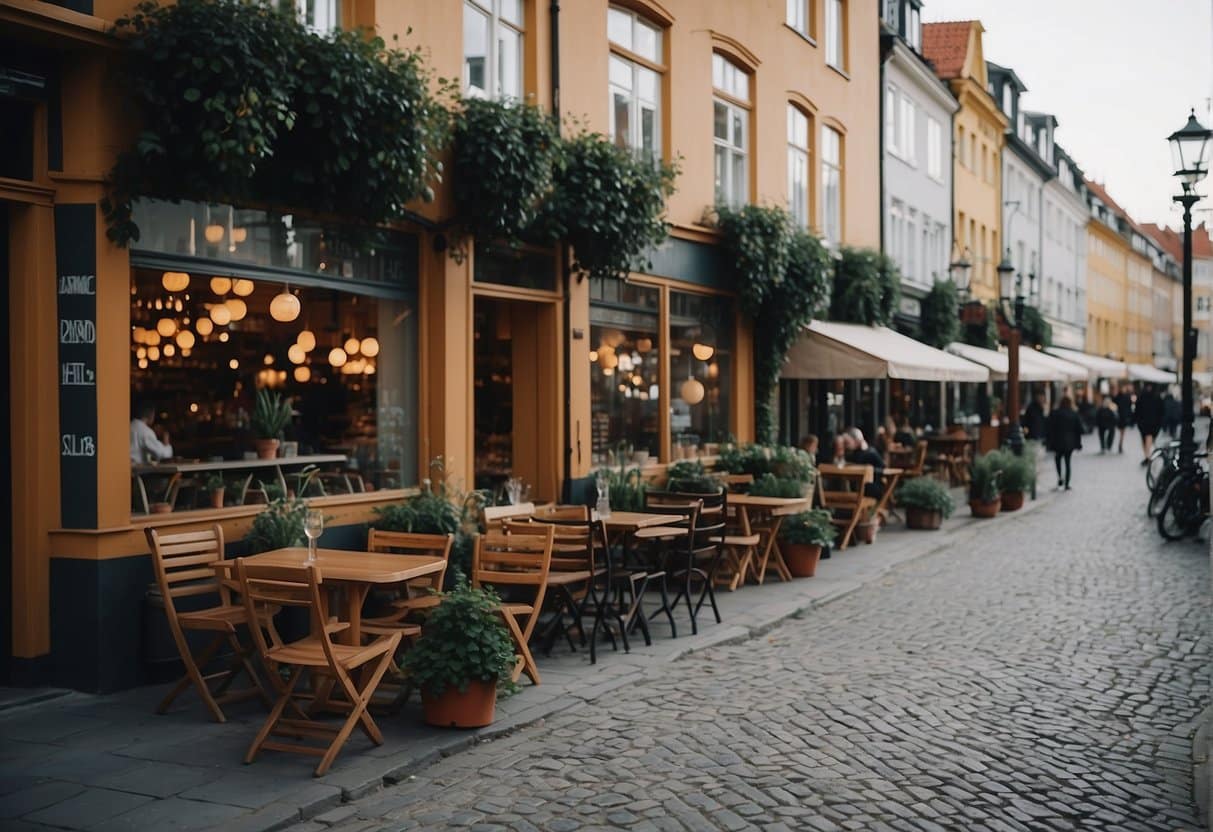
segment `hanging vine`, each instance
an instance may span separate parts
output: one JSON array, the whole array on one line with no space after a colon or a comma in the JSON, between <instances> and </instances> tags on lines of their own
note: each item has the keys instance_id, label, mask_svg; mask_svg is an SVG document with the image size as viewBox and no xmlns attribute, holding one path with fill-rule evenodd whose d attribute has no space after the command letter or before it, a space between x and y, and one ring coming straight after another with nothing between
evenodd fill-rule
<instances>
[{"instance_id":1,"label":"hanging vine","mask_svg":"<svg viewBox=\"0 0 1213 832\"><path fill-rule=\"evenodd\" d=\"M842 247L834 276L833 290L831 295L830 320L873 326L890 324L898 307L900 280L897 268L891 259L877 250Z\"/></svg>"},{"instance_id":2,"label":"hanging vine","mask_svg":"<svg viewBox=\"0 0 1213 832\"><path fill-rule=\"evenodd\" d=\"M932 288L922 300L920 318L920 339L930 345L940 349L957 340L960 328L958 313L959 300L955 285L950 281L944 280L935 282Z\"/></svg>"}]
</instances>

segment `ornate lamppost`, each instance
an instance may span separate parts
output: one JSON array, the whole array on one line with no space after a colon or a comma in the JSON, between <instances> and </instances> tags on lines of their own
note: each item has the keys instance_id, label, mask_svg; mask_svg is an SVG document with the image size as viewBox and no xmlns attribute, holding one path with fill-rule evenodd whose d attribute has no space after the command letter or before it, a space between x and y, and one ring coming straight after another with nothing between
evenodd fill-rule
<instances>
[{"instance_id":1,"label":"ornate lamppost","mask_svg":"<svg viewBox=\"0 0 1213 832\"><path fill-rule=\"evenodd\" d=\"M1009 328L1008 347L1007 411L1009 419L1008 445L1015 455L1023 455L1024 439L1020 419L1019 396L1019 355L1025 312L1026 299L1023 293L1023 275L1016 272L1011 262L1011 254L1008 248L997 268L1000 290L1000 308ZM1034 294L1035 274L1029 274L1029 294Z\"/></svg>"},{"instance_id":2,"label":"ornate lamppost","mask_svg":"<svg viewBox=\"0 0 1213 832\"><path fill-rule=\"evenodd\" d=\"M1179 461L1181 469L1190 469L1194 464L1195 441L1194 432L1193 366L1196 349L1196 332L1192 325L1192 208L1201 198L1194 188L1208 173L1209 141L1213 133L1198 122L1193 109L1186 124L1169 136L1175 167L1174 175L1180 182L1183 192L1172 199L1183 207L1183 290L1182 329L1183 333L1182 356L1182 414Z\"/></svg>"}]
</instances>

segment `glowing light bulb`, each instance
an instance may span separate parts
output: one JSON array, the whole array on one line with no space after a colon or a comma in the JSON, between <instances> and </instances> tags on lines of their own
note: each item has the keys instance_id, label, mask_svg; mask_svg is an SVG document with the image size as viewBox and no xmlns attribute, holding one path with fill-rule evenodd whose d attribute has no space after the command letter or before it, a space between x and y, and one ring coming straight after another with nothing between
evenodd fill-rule
<instances>
[{"instance_id":1,"label":"glowing light bulb","mask_svg":"<svg viewBox=\"0 0 1213 832\"><path fill-rule=\"evenodd\" d=\"M159 334L164 337L171 337L177 330L177 325L174 319L168 318L161 318L157 323L156 329Z\"/></svg>"},{"instance_id":2,"label":"glowing light bulb","mask_svg":"<svg viewBox=\"0 0 1213 832\"><path fill-rule=\"evenodd\" d=\"M359 339L351 337L344 344L344 351L349 355L356 355L359 353L361 345Z\"/></svg>"},{"instance_id":3,"label":"glowing light bulb","mask_svg":"<svg viewBox=\"0 0 1213 832\"><path fill-rule=\"evenodd\" d=\"M214 322L209 318L201 318L196 321L195 326L197 333L205 337L214 331Z\"/></svg>"},{"instance_id":4,"label":"glowing light bulb","mask_svg":"<svg viewBox=\"0 0 1213 832\"><path fill-rule=\"evenodd\" d=\"M301 309L300 301L296 296L285 291L272 298L269 308L269 313L274 320L281 322L288 322L293 321L299 317Z\"/></svg>"},{"instance_id":5,"label":"glowing light bulb","mask_svg":"<svg viewBox=\"0 0 1213 832\"><path fill-rule=\"evenodd\" d=\"M235 370L239 368L239 363L238 359L234 358L229 361L229 369Z\"/></svg>"},{"instance_id":6,"label":"glowing light bulb","mask_svg":"<svg viewBox=\"0 0 1213 832\"><path fill-rule=\"evenodd\" d=\"M207 242L214 244L222 240L224 233L224 229L222 225L218 224L208 224L204 230L204 236Z\"/></svg>"},{"instance_id":7,"label":"glowing light bulb","mask_svg":"<svg viewBox=\"0 0 1213 832\"><path fill-rule=\"evenodd\" d=\"M339 347L335 347L329 353L328 358L330 365L334 367L339 368L346 364L348 357L347 353Z\"/></svg>"},{"instance_id":8,"label":"glowing light bulb","mask_svg":"<svg viewBox=\"0 0 1213 832\"><path fill-rule=\"evenodd\" d=\"M706 344L696 343L692 347L692 353L697 360L704 361L709 361L715 352L714 347Z\"/></svg>"},{"instance_id":9,"label":"glowing light bulb","mask_svg":"<svg viewBox=\"0 0 1213 832\"><path fill-rule=\"evenodd\" d=\"M361 353L365 356L371 358L377 356L380 350L380 346L376 338L372 337L367 337L362 340L361 345Z\"/></svg>"},{"instance_id":10,"label":"glowing light bulb","mask_svg":"<svg viewBox=\"0 0 1213 832\"><path fill-rule=\"evenodd\" d=\"M297 343L292 345L288 348L287 355L290 362L297 365L303 364L306 359L306 351Z\"/></svg>"},{"instance_id":11,"label":"glowing light bulb","mask_svg":"<svg viewBox=\"0 0 1213 832\"><path fill-rule=\"evenodd\" d=\"M309 367L305 366L299 366L294 369L294 378L296 382L305 383L309 381L311 377L311 372Z\"/></svg>"},{"instance_id":12,"label":"glowing light bulb","mask_svg":"<svg viewBox=\"0 0 1213 832\"><path fill-rule=\"evenodd\" d=\"M188 287L190 278L188 274L180 272L164 272L162 278L162 284L166 291L174 293L183 291Z\"/></svg>"},{"instance_id":13,"label":"glowing light bulb","mask_svg":"<svg viewBox=\"0 0 1213 832\"><path fill-rule=\"evenodd\" d=\"M247 314L247 304L239 298L230 298L224 301L224 305L229 309L230 313L231 321L241 321Z\"/></svg>"},{"instance_id":14,"label":"glowing light bulb","mask_svg":"<svg viewBox=\"0 0 1213 832\"><path fill-rule=\"evenodd\" d=\"M209 315L215 325L222 326L229 324L232 319L231 309L224 304L216 304L210 308Z\"/></svg>"},{"instance_id":15,"label":"glowing light bulb","mask_svg":"<svg viewBox=\"0 0 1213 832\"><path fill-rule=\"evenodd\" d=\"M300 347L306 352L312 351L316 346L316 339L314 333L308 330L300 331L297 341Z\"/></svg>"},{"instance_id":16,"label":"glowing light bulb","mask_svg":"<svg viewBox=\"0 0 1213 832\"><path fill-rule=\"evenodd\" d=\"M230 278L217 276L211 278L209 283L211 291L215 294L220 296L224 295L232 289L232 282Z\"/></svg>"},{"instance_id":17,"label":"glowing light bulb","mask_svg":"<svg viewBox=\"0 0 1213 832\"><path fill-rule=\"evenodd\" d=\"M246 297L254 292L255 286L254 282L249 279L243 279L239 278L234 280L231 287L234 294L241 297Z\"/></svg>"},{"instance_id":18,"label":"glowing light bulb","mask_svg":"<svg viewBox=\"0 0 1213 832\"><path fill-rule=\"evenodd\" d=\"M196 341L194 333L188 330L183 330L178 332L175 339L178 346L184 350L186 349L190 349L195 345Z\"/></svg>"}]
</instances>

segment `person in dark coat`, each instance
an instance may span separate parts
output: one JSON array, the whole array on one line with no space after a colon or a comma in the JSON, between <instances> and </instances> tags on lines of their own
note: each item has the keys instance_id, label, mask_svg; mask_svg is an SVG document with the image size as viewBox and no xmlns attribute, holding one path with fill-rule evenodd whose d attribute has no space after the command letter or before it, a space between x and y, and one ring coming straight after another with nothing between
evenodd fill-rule
<instances>
[{"instance_id":1,"label":"person in dark coat","mask_svg":"<svg viewBox=\"0 0 1213 832\"><path fill-rule=\"evenodd\" d=\"M1164 417L1164 406L1162 400L1151 384L1146 384L1137 399L1135 406L1135 420L1142 439L1143 455L1142 465L1146 465L1153 447L1155 438L1161 429Z\"/></svg>"},{"instance_id":2,"label":"person in dark coat","mask_svg":"<svg viewBox=\"0 0 1213 832\"><path fill-rule=\"evenodd\" d=\"M1104 454L1110 452L1114 443L1118 420L1115 401L1109 396L1104 396L1101 400L1100 405L1095 414L1095 420L1098 431L1100 444L1100 453Z\"/></svg>"},{"instance_id":3,"label":"person in dark coat","mask_svg":"<svg viewBox=\"0 0 1213 832\"><path fill-rule=\"evenodd\" d=\"M1024 432L1028 438L1038 440L1042 439L1044 435L1046 416L1044 406L1045 396L1042 391L1037 391L1032 400L1023 411L1021 421Z\"/></svg>"},{"instance_id":4,"label":"person in dark coat","mask_svg":"<svg viewBox=\"0 0 1213 832\"><path fill-rule=\"evenodd\" d=\"M1122 384L1114 399L1117 408L1119 435L1118 453L1123 453L1124 438L1128 427L1133 424L1134 414L1133 410L1134 404L1134 392L1131 384Z\"/></svg>"},{"instance_id":5,"label":"person in dark coat","mask_svg":"<svg viewBox=\"0 0 1213 832\"><path fill-rule=\"evenodd\" d=\"M1172 439L1177 438L1182 416L1182 403L1168 390L1163 396L1163 430L1170 435Z\"/></svg>"},{"instance_id":6,"label":"person in dark coat","mask_svg":"<svg viewBox=\"0 0 1213 832\"><path fill-rule=\"evenodd\" d=\"M1048 418L1046 429L1047 447L1054 453L1058 479L1058 489L1071 490L1071 457L1073 452L1081 449L1082 426L1070 396L1063 396L1057 408L1053 410Z\"/></svg>"}]
</instances>

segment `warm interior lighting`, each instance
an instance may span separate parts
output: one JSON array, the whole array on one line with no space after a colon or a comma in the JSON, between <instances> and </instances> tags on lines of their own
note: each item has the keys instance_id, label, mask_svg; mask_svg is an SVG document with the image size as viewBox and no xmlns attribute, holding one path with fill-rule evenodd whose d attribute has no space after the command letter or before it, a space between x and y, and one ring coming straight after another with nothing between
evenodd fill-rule
<instances>
[{"instance_id":1,"label":"warm interior lighting","mask_svg":"<svg viewBox=\"0 0 1213 832\"><path fill-rule=\"evenodd\" d=\"M363 339L361 343L361 353L368 358L372 358L378 355L380 350L380 346L376 338L372 336Z\"/></svg>"},{"instance_id":2,"label":"warm interior lighting","mask_svg":"<svg viewBox=\"0 0 1213 832\"><path fill-rule=\"evenodd\" d=\"M715 352L714 347L706 344L696 343L692 345L692 353L697 360L706 362L711 359Z\"/></svg>"},{"instance_id":3,"label":"warm interior lighting","mask_svg":"<svg viewBox=\"0 0 1213 832\"><path fill-rule=\"evenodd\" d=\"M247 314L247 304L239 298L228 298L224 303L230 313L230 321L238 321L244 319Z\"/></svg>"},{"instance_id":4,"label":"warm interior lighting","mask_svg":"<svg viewBox=\"0 0 1213 832\"><path fill-rule=\"evenodd\" d=\"M302 330L297 339L299 346L306 352L311 352L316 346L316 339L314 333L308 330Z\"/></svg>"},{"instance_id":5,"label":"warm interior lighting","mask_svg":"<svg viewBox=\"0 0 1213 832\"><path fill-rule=\"evenodd\" d=\"M361 345L359 339L351 337L352 338L347 339L343 347L345 352L349 355L355 355L359 353Z\"/></svg>"},{"instance_id":6,"label":"warm interior lighting","mask_svg":"<svg viewBox=\"0 0 1213 832\"><path fill-rule=\"evenodd\" d=\"M168 318L161 318L157 323L156 329L159 334L164 337L171 337L177 330L177 325L174 319Z\"/></svg>"},{"instance_id":7,"label":"warm interior lighting","mask_svg":"<svg viewBox=\"0 0 1213 832\"><path fill-rule=\"evenodd\" d=\"M334 347L329 354L328 359L331 366L339 368L346 364L348 356L344 350L339 347Z\"/></svg>"},{"instance_id":8,"label":"warm interior lighting","mask_svg":"<svg viewBox=\"0 0 1213 832\"><path fill-rule=\"evenodd\" d=\"M296 382L305 383L309 381L311 377L311 372L309 367L305 366L299 366L294 369L294 378Z\"/></svg>"},{"instance_id":9,"label":"warm interior lighting","mask_svg":"<svg viewBox=\"0 0 1213 832\"><path fill-rule=\"evenodd\" d=\"M212 333L214 329L214 324L212 320L204 317L197 320L195 324L195 327L199 335L206 336Z\"/></svg>"},{"instance_id":10,"label":"warm interior lighting","mask_svg":"<svg viewBox=\"0 0 1213 832\"><path fill-rule=\"evenodd\" d=\"M189 286L189 275L181 272L164 272L162 279L162 284L166 291L173 293L184 291Z\"/></svg>"},{"instance_id":11,"label":"warm interior lighting","mask_svg":"<svg viewBox=\"0 0 1213 832\"><path fill-rule=\"evenodd\" d=\"M703 384L693 377L688 379L681 385L680 392L681 398L690 405L695 405L699 403L704 399L705 391Z\"/></svg>"},{"instance_id":12,"label":"warm interior lighting","mask_svg":"<svg viewBox=\"0 0 1213 832\"><path fill-rule=\"evenodd\" d=\"M210 318L215 325L222 326L229 324L232 319L232 314L230 309L224 304L215 304L209 311Z\"/></svg>"},{"instance_id":13,"label":"warm interior lighting","mask_svg":"<svg viewBox=\"0 0 1213 832\"><path fill-rule=\"evenodd\" d=\"M303 364L306 359L306 353L302 346L297 343L292 345L288 348L287 355L290 362L297 365Z\"/></svg>"},{"instance_id":14,"label":"warm interior lighting","mask_svg":"<svg viewBox=\"0 0 1213 832\"><path fill-rule=\"evenodd\" d=\"M224 233L224 229L222 225L218 224L208 224L204 230L204 236L207 242L214 244L222 240Z\"/></svg>"},{"instance_id":15,"label":"warm interior lighting","mask_svg":"<svg viewBox=\"0 0 1213 832\"><path fill-rule=\"evenodd\" d=\"M229 365L228 365L230 369L235 370L239 368L239 363L238 359L234 358L229 361Z\"/></svg>"},{"instance_id":16,"label":"warm interior lighting","mask_svg":"<svg viewBox=\"0 0 1213 832\"><path fill-rule=\"evenodd\" d=\"M254 292L256 286L252 280L243 278L237 278L232 283L232 292L238 296L246 297Z\"/></svg>"},{"instance_id":17,"label":"warm interior lighting","mask_svg":"<svg viewBox=\"0 0 1213 832\"><path fill-rule=\"evenodd\" d=\"M230 278L217 276L211 278L209 283L211 291L215 294L222 296L232 289L232 282Z\"/></svg>"},{"instance_id":18,"label":"warm interior lighting","mask_svg":"<svg viewBox=\"0 0 1213 832\"><path fill-rule=\"evenodd\" d=\"M283 291L272 299L269 308L270 316L275 320L281 322L292 322L300 316L301 306L299 299L288 291Z\"/></svg>"},{"instance_id":19,"label":"warm interior lighting","mask_svg":"<svg viewBox=\"0 0 1213 832\"><path fill-rule=\"evenodd\" d=\"M183 349L192 349L196 342L195 334L186 328L176 334L176 344Z\"/></svg>"}]
</instances>

